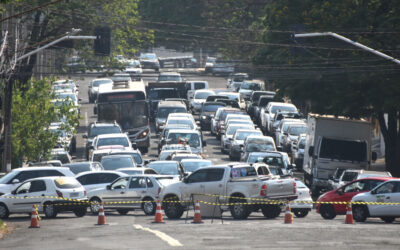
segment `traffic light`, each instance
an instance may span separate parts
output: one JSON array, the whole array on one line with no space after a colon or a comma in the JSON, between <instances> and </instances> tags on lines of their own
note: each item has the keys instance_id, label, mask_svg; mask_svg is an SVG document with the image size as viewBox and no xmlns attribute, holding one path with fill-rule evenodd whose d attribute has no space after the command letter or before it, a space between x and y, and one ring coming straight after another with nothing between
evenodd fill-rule
<instances>
[{"instance_id":1,"label":"traffic light","mask_svg":"<svg viewBox=\"0 0 400 250\"><path fill-rule=\"evenodd\" d=\"M96 55L105 56L111 55L110 54L110 40L111 32L109 27L96 27L95 30L95 36L97 37L94 42L94 51Z\"/></svg>"}]
</instances>

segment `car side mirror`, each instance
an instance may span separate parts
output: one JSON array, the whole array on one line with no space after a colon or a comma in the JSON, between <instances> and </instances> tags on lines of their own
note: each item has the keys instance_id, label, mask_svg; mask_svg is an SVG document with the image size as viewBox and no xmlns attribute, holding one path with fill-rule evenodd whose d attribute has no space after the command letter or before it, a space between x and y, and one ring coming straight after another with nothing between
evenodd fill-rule
<instances>
[{"instance_id":1,"label":"car side mirror","mask_svg":"<svg viewBox=\"0 0 400 250\"><path fill-rule=\"evenodd\" d=\"M203 146L202 144L203 147L207 146L207 142L206 141L202 141Z\"/></svg>"},{"instance_id":2,"label":"car side mirror","mask_svg":"<svg viewBox=\"0 0 400 250\"><path fill-rule=\"evenodd\" d=\"M106 188L107 190L111 190L111 185L107 185Z\"/></svg>"},{"instance_id":3,"label":"car side mirror","mask_svg":"<svg viewBox=\"0 0 400 250\"><path fill-rule=\"evenodd\" d=\"M137 148L137 144L136 143L132 143L132 148L136 150Z\"/></svg>"},{"instance_id":4,"label":"car side mirror","mask_svg":"<svg viewBox=\"0 0 400 250\"><path fill-rule=\"evenodd\" d=\"M283 134L286 136L288 136L288 133L286 132Z\"/></svg>"},{"instance_id":5,"label":"car side mirror","mask_svg":"<svg viewBox=\"0 0 400 250\"><path fill-rule=\"evenodd\" d=\"M338 189L337 192L337 194L342 195L343 195L343 190L342 189Z\"/></svg>"},{"instance_id":6,"label":"car side mirror","mask_svg":"<svg viewBox=\"0 0 400 250\"><path fill-rule=\"evenodd\" d=\"M312 156L314 152L314 146L310 146L308 150L309 157L310 156Z\"/></svg>"},{"instance_id":7,"label":"car side mirror","mask_svg":"<svg viewBox=\"0 0 400 250\"><path fill-rule=\"evenodd\" d=\"M87 139L88 137L88 135L87 134L84 134L83 133L82 138Z\"/></svg>"},{"instance_id":8,"label":"car side mirror","mask_svg":"<svg viewBox=\"0 0 400 250\"><path fill-rule=\"evenodd\" d=\"M201 125L200 121L196 121L196 125L200 126Z\"/></svg>"},{"instance_id":9,"label":"car side mirror","mask_svg":"<svg viewBox=\"0 0 400 250\"><path fill-rule=\"evenodd\" d=\"M372 156L371 157L372 161L376 161L377 159L377 153L376 152L372 152Z\"/></svg>"},{"instance_id":10,"label":"car side mirror","mask_svg":"<svg viewBox=\"0 0 400 250\"><path fill-rule=\"evenodd\" d=\"M375 195L377 193L376 190L372 190L371 193L371 194Z\"/></svg>"},{"instance_id":11,"label":"car side mirror","mask_svg":"<svg viewBox=\"0 0 400 250\"><path fill-rule=\"evenodd\" d=\"M94 146L92 144L90 147L89 145L89 150L94 150Z\"/></svg>"},{"instance_id":12,"label":"car side mirror","mask_svg":"<svg viewBox=\"0 0 400 250\"><path fill-rule=\"evenodd\" d=\"M276 146L277 151L283 151L283 147L281 146Z\"/></svg>"},{"instance_id":13,"label":"car side mirror","mask_svg":"<svg viewBox=\"0 0 400 250\"><path fill-rule=\"evenodd\" d=\"M19 179L14 179L12 182L12 184L15 184L20 183Z\"/></svg>"},{"instance_id":14,"label":"car side mirror","mask_svg":"<svg viewBox=\"0 0 400 250\"><path fill-rule=\"evenodd\" d=\"M93 113L97 115L97 107L94 107L93 109Z\"/></svg>"},{"instance_id":15,"label":"car side mirror","mask_svg":"<svg viewBox=\"0 0 400 250\"><path fill-rule=\"evenodd\" d=\"M14 190L10 193L14 195L16 194L16 190Z\"/></svg>"},{"instance_id":16,"label":"car side mirror","mask_svg":"<svg viewBox=\"0 0 400 250\"><path fill-rule=\"evenodd\" d=\"M184 181L182 182L187 184L188 182L188 178L185 176L182 181Z\"/></svg>"}]
</instances>

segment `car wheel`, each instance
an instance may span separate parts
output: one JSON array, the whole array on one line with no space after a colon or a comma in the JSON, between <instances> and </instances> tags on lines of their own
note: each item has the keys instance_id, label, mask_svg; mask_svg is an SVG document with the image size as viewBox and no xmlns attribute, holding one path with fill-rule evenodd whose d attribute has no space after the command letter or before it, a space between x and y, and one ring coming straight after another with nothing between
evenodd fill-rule
<instances>
[{"instance_id":1,"label":"car wheel","mask_svg":"<svg viewBox=\"0 0 400 250\"><path fill-rule=\"evenodd\" d=\"M54 204L53 204L49 202L44 204L44 213L47 218L55 218L57 216L57 212L55 208Z\"/></svg>"},{"instance_id":2,"label":"car wheel","mask_svg":"<svg viewBox=\"0 0 400 250\"><path fill-rule=\"evenodd\" d=\"M178 201L180 200L176 197L175 197L168 199L168 201L164 201L163 204L164 211L166 216L170 219L179 219L182 215L184 211L184 210L181 204Z\"/></svg>"},{"instance_id":3,"label":"car wheel","mask_svg":"<svg viewBox=\"0 0 400 250\"><path fill-rule=\"evenodd\" d=\"M129 210L127 209L117 209L117 211L120 215L124 215L128 214Z\"/></svg>"},{"instance_id":4,"label":"car wheel","mask_svg":"<svg viewBox=\"0 0 400 250\"><path fill-rule=\"evenodd\" d=\"M330 220L335 218L336 217L336 213L332 205L321 205L320 210L320 212L321 216L325 219L329 219Z\"/></svg>"},{"instance_id":5,"label":"car wheel","mask_svg":"<svg viewBox=\"0 0 400 250\"><path fill-rule=\"evenodd\" d=\"M234 219L247 219L251 212L251 209L250 209L248 204L243 204L246 203L246 199L234 199L229 202L234 204L230 205L230 210L231 214Z\"/></svg>"},{"instance_id":6,"label":"car wheel","mask_svg":"<svg viewBox=\"0 0 400 250\"><path fill-rule=\"evenodd\" d=\"M9 214L9 211L6 205L4 204L0 204L0 217L1 219L8 218Z\"/></svg>"},{"instance_id":7,"label":"car wheel","mask_svg":"<svg viewBox=\"0 0 400 250\"><path fill-rule=\"evenodd\" d=\"M295 216L299 218L303 218L307 216L309 212L308 210L300 209L294 209L292 210Z\"/></svg>"},{"instance_id":8,"label":"car wheel","mask_svg":"<svg viewBox=\"0 0 400 250\"><path fill-rule=\"evenodd\" d=\"M99 198L95 197L90 200L90 209L93 214L98 214L100 208L100 204L101 200Z\"/></svg>"},{"instance_id":9,"label":"car wheel","mask_svg":"<svg viewBox=\"0 0 400 250\"><path fill-rule=\"evenodd\" d=\"M279 216L281 212L281 209L279 205L265 205L261 207L262 212L265 217L270 219L275 218Z\"/></svg>"},{"instance_id":10,"label":"car wheel","mask_svg":"<svg viewBox=\"0 0 400 250\"><path fill-rule=\"evenodd\" d=\"M364 206L353 206L352 210L353 214L353 217L356 222L363 222L367 219L368 215L368 211L366 207Z\"/></svg>"},{"instance_id":11,"label":"car wheel","mask_svg":"<svg viewBox=\"0 0 400 250\"><path fill-rule=\"evenodd\" d=\"M83 208L78 208L73 210L74 214L78 217L82 217L86 215L87 211L87 208L85 207L81 207Z\"/></svg>"},{"instance_id":12,"label":"car wheel","mask_svg":"<svg viewBox=\"0 0 400 250\"><path fill-rule=\"evenodd\" d=\"M156 204L153 199L149 198L143 199L144 203L142 203L142 208L145 214L148 215L154 215L156 211Z\"/></svg>"},{"instance_id":13,"label":"car wheel","mask_svg":"<svg viewBox=\"0 0 400 250\"><path fill-rule=\"evenodd\" d=\"M384 221L386 223L390 223L394 222L396 218L394 217L381 217L380 219Z\"/></svg>"}]
</instances>

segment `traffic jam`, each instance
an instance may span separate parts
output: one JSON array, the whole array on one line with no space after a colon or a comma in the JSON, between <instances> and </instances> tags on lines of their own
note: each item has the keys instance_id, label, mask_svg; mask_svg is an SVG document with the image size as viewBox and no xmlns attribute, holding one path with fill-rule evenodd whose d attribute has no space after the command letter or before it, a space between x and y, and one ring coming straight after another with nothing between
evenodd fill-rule
<instances>
[{"instance_id":1,"label":"traffic jam","mask_svg":"<svg viewBox=\"0 0 400 250\"><path fill-rule=\"evenodd\" d=\"M251 213L261 212L265 218L274 219L285 213L285 219L302 218L311 213L319 213L324 220L331 220L338 216L351 214L355 222L364 222L370 217L380 218L383 222L390 223L400 216L400 180L383 171L371 171L371 165L376 159L376 153L371 151L371 124L366 120L315 114L304 115L301 110L285 98L278 97L274 91L268 90L263 81L249 77L247 73L231 73L227 79L226 88L215 89L205 80L186 81L178 72L159 72L159 65L145 60L156 55L143 54L140 60L132 60L125 70L108 77L100 77L91 81L88 87L88 101L92 103L96 122L89 123L83 136L84 158L79 160L70 156L77 152L77 131L63 131L63 121L54 121L49 129L58 135L57 147L51 153L51 160L31 163L27 166L14 169L0 179L0 218L4 219L17 214L30 214L33 205L38 214L42 214L47 218L55 218L59 213L72 212L79 218L89 213L104 216L104 211L115 212L123 216L134 210L159 219L160 213L168 219L179 219L188 211L198 211L209 206L217 208L220 214L236 219L247 219ZM56 107L61 102L71 102L75 108L69 112L80 113L79 83L69 79L60 79L52 83L55 98L53 103ZM229 161L216 160L208 158L206 147L210 137L216 140L221 159L227 157ZM157 81L144 81L142 77L142 67L155 69L158 73ZM157 157L151 157L149 151L152 146L156 148ZM204 74L222 72L214 72L206 66Z\"/></svg>"}]
</instances>

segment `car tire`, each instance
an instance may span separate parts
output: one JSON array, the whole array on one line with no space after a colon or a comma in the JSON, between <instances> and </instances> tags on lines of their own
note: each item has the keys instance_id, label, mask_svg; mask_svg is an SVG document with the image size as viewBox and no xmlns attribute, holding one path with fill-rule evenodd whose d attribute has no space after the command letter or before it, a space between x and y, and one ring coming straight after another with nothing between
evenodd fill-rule
<instances>
[{"instance_id":1,"label":"car tire","mask_svg":"<svg viewBox=\"0 0 400 250\"><path fill-rule=\"evenodd\" d=\"M99 198L95 197L90 200L90 209L93 214L98 214L99 212L100 205L101 201Z\"/></svg>"},{"instance_id":2,"label":"car tire","mask_svg":"<svg viewBox=\"0 0 400 250\"><path fill-rule=\"evenodd\" d=\"M156 211L156 204L153 199L149 198L145 198L143 201L142 205L142 209L146 215L154 215Z\"/></svg>"},{"instance_id":3,"label":"car tire","mask_svg":"<svg viewBox=\"0 0 400 250\"><path fill-rule=\"evenodd\" d=\"M9 215L9 211L6 205L4 204L0 204L0 219L3 219L8 218Z\"/></svg>"},{"instance_id":4,"label":"car tire","mask_svg":"<svg viewBox=\"0 0 400 250\"><path fill-rule=\"evenodd\" d=\"M247 203L246 199L233 199L229 201L233 204L229 206L231 214L234 219L247 219L251 212L251 210L247 204L243 204L243 203Z\"/></svg>"},{"instance_id":5,"label":"car tire","mask_svg":"<svg viewBox=\"0 0 400 250\"><path fill-rule=\"evenodd\" d=\"M57 212L55 207L54 204L53 204L49 202L46 203L45 203L43 207L44 213L47 219L48 218L55 218L57 216Z\"/></svg>"},{"instance_id":6,"label":"car tire","mask_svg":"<svg viewBox=\"0 0 400 250\"><path fill-rule=\"evenodd\" d=\"M364 206L361 206L357 205L352 207L353 219L357 222L362 222L366 221L367 218L369 213L368 212L368 208Z\"/></svg>"},{"instance_id":7,"label":"car tire","mask_svg":"<svg viewBox=\"0 0 400 250\"><path fill-rule=\"evenodd\" d=\"M81 217L85 216L87 212L87 208L85 207L81 208L78 208L73 210L73 212L77 217Z\"/></svg>"},{"instance_id":8,"label":"car tire","mask_svg":"<svg viewBox=\"0 0 400 250\"><path fill-rule=\"evenodd\" d=\"M320 212L321 216L325 219L331 220L335 218L336 217L336 213L332 205L328 205L324 204L320 206Z\"/></svg>"},{"instance_id":9,"label":"car tire","mask_svg":"<svg viewBox=\"0 0 400 250\"><path fill-rule=\"evenodd\" d=\"M384 221L386 223L393 223L395 221L396 217L380 217L380 219Z\"/></svg>"},{"instance_id":10,"label":"car tire","mask_svg":"<svg viewBox=\"0 0 400 250\"><path fill-rule=\"evenodd\" d=\"M120 215L124 215L128 214L129 210L127 209L117 209L117 211Z\"/></svg>"},{"instance_id":11,"label":"car tire","mask_svg":"<svg viewBox=\"0 0 400 250\"><path fill-rule=\"evenodd\" d=\"M275 218L279 216L281 212L281 209L279 205L268 205L268 204L261 207L262 212L265 217L271 219Z\"/></svg>"},{"instance_id":12,"label":"car tire","mask_svg":"<svg viewBox=\"0 0 400 250\"><path fill-rule=\"evenodd\" d=\"M168 198L167 201L164 201L162 206L163 206L165 214L169 219L180 219L183 214L184 210L182 206L179 202L179 199L176 197L171 197L173 198Z\"/></svg>"},{"instance_id":13,"label":"car tire","mask_svg":"<svg viewBox=\"0 0 400 250\"><path fill-rule=\"evenodd\" d=\"M308 210L304 209L294 209L292 210L294 214L297 218L303 218L307 216L309 212Z\"/></svg>"}]
</instances>

